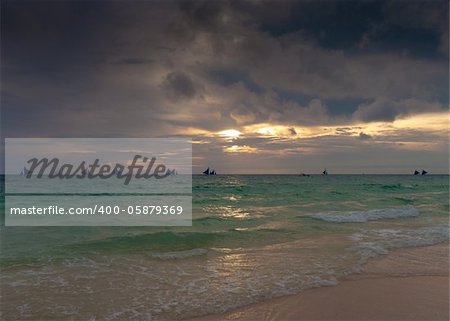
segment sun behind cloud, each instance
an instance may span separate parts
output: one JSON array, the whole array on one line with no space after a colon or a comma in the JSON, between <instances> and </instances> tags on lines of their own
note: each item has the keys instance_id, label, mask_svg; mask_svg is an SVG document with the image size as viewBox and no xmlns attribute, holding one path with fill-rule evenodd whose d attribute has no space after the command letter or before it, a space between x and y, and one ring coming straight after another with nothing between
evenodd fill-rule
<instances>
[{"instance_id":1,"label":"sun behind cloud","mask_svg":"<svg viewBox=\"0 0 450 321\"><path fill-rule=\"evenodd\" d=\"M234 129L227 129L229 130L224 130L217 133L219 136L224 138L232 140L237 138L243 134L239 131Z\"/></svg>"},{"instance_id":2,"label":"sun behind cloud","mask_svg":"<svg viewBox=\"0 0 450 321\"><path fill-rule=\"evenodd\" d=\"M258 149L247 145L241 145L243 146L236 145L232 145L234 146L226 147L224 150L225 152L230 153L255 153L259 150Z\"/></svg>"}]
</instances>

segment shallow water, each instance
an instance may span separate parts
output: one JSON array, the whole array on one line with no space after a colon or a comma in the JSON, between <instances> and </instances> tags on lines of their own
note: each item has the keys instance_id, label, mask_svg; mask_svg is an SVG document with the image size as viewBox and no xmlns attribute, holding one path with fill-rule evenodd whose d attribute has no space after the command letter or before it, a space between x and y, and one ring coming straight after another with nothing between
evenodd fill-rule
<instances>
[{"instance_id":1,"label":"shallow water","mask_svg":"<svg viewBox=\"0 0 450 321\"><path fill-rule=\"evenodd\" d=\"M369 259L385 254L394 249L435 244L448 241L449 179L447 175L414 176L398 175L337 175L304 177L291 175L220 175L213 177L193 176L193 226L172 228L157 227L2 227L1 241L2 287L2 320L173 320L222 311L272 297L299 292L310 287L334 285L340 277L361 271Z\"/></svg>"}]
</instances>

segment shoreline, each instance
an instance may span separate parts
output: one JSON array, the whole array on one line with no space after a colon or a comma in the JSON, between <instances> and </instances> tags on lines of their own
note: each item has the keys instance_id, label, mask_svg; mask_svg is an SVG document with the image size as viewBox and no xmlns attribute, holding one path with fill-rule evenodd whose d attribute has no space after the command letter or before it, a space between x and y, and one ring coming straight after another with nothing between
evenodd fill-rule
<instances>
[{"instance_id":1,"label":"shoreline","mask_svg":"<svg viewBox=\"0 0 450 321\"><path fill-rule=\"evenodd\" d=\"M368 262L364 267L363 272L349 275L340 279L336 286L314 288L308 289L297 294L270 299L234 309L224 313L207 315L188 319L190 321L265 321L348 320L356 320L398 321L402 320L431 321L449 321L449 315L449 246L448 242L422 247L398 249Z\"/></svg>"}]
</instances>

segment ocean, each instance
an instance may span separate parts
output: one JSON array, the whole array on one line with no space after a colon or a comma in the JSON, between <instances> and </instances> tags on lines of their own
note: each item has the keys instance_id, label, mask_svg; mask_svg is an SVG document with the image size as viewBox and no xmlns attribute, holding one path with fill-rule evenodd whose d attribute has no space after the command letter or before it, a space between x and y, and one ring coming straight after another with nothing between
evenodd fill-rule
<instances>
[{"instance_id":1,"label":"ocean","mask_svg":"<svg viewBox=\"0 0 450 321\"><path fill-rule=\"evenodd\" d=\"M296 175L221 175L206 177L194 175L192 180L193 206L193 227L1 227L1 320L77 320L163 320L178 320L219 312L267 299L300 292L308 288L336 285L341 277L361 273L368 261L398 249L438 244L449 240L449 175L414 176L410 175L313 175L309 177ZM411 266L411 274L419 272Z\"/></svg>"}]
</instances>

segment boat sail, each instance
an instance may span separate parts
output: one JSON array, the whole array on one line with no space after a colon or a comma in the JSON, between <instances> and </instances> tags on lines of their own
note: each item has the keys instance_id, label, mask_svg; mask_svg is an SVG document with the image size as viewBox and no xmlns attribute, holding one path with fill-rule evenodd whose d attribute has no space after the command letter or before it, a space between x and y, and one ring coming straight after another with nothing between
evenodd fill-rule
<instances>
[{"instance_id":1,"label":"boat sail","mask_svg":"<svg viewBox=\"0 0 450 321\"><path fill-rule=\"evenodd\" d=\"M210 170L209 166L204 172L203 170L203 174L207 176L210 176L217 175L216 171L213 169Z\"/></svg>"},{"instance_id":2,"label":"boat sail","mask_svg":"<svg viewBox=\"0 0 450 321\"><path fill-rule=\"evenodd\" d=\"M423 169L421 175L426 175L428 172L424 170Z\"/></svg>"},{"instance_id":3,"label":"boat sail","mask_svg":"<svg viewBox=\"0 0 450 321\"><path fill-rule=\"evenodd\" d=\"M328 175L328 173L327 169L323 169L325 170L321 173L324 175Z\"/></svg>"},{"instance_id":4,"label":"boat sail","mask_svg":"<svg viewBox=\"0 0 450 321\"><path fill-rule=\"evenodd\" d=\"M171 169L167 169L167 170L166 174L170 176L178 175L177 174L177 173L175 169L169 170Z\"/></svg>"},{"instance_id":5,"label":"boat sail","mask_svg":"<svg viewBox=\"0 0 450 321\"><path fill-rule=\"evenodd\" d=\"M23 169L20 174L20 176L27 176L29 172L28 168L27 170L26 167L23 167Z\"/></svg>"},{"instance_id":6,"label":"boat sail","mask_svg":"<svg viewBox=\"0 0 450 321\"><path fill-rule=\"evenodd\" d=\"M415 170L414 173L414 175L418 175L421 173L417 170Z\"/></svg>"}]
</instances>

